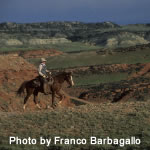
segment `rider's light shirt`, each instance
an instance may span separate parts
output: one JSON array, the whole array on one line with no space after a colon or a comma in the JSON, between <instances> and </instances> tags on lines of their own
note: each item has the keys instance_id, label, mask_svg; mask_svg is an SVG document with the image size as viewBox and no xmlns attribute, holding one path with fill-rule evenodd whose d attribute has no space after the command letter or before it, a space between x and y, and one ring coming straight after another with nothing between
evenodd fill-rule
<instances>
[{"instance_id":1,"label":"rider's light shirt","mask_svg":"<svg viewBox=\"0 0 150 150\"><path fill-rule=\"evenodd\" d=\"M47 74L47 72L49 72L47 69L45 64L43 63L42 62L39 66L38 71L39 75L42 76L46 76Z\"/></svg>"}]
</instances>

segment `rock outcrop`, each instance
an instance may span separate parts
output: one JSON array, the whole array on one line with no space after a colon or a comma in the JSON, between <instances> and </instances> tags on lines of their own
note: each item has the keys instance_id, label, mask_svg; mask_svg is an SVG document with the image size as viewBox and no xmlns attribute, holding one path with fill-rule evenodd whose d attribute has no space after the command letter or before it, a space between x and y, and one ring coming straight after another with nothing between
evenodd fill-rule
<instances>
[{"instance_id":1,"label":"rock outcrop","mask_svg":"<svg viewBox=\"0 0 150 150\"><path fill-rule=\"evenodd\" d=\"M9 22L11 23L1 23L0 26L0 46L6 47L9 46L24 46L29 45L27 46L35 45L33 46L40 45L55 44L59 43L78 42L90 43L92 45L98 45L102 47L108 47L112 48L121 47L125 47L144 44L148 44L150 41L150 30L149 25L144 24L134 25L127 25L121 26L111 22L93 23L71 22L57 22L37 23L19 24Z\"/></svg>"}]
</instances>

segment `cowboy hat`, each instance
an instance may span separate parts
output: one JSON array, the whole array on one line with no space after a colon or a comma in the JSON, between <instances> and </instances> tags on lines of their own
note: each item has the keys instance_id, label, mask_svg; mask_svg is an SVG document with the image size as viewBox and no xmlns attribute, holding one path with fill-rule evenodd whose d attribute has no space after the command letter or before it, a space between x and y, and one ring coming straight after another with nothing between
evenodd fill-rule
<instances>
[{"instance_id":1,"label":"cowboy hat","mask_svg":"<svg viewBox=\"0 0 150 150\"><path fill-rule=\"evenodd\" d=\"M46 62L47 60L45 58L41 58L41 62Z\"/></svg>"}]
</instances>

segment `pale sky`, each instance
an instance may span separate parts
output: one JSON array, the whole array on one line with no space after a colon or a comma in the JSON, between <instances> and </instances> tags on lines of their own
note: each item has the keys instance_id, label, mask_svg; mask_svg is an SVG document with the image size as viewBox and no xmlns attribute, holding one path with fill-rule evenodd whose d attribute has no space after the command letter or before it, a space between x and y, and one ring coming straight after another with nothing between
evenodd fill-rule
<instances>
[{"instance_id":1,"label":"pale sky","mask_svg":"<svg viewBox=\"0 0 150 150\"><path fill-rule=\"evenodd\" d=\"M146 23L150 23L150 0L0 0L0 22L8 22L27 23L36 22L59 21L70 21L93 22L99 22L110 21L114 22L118 24L127 24Z\"/></svg>"}]
</instances>

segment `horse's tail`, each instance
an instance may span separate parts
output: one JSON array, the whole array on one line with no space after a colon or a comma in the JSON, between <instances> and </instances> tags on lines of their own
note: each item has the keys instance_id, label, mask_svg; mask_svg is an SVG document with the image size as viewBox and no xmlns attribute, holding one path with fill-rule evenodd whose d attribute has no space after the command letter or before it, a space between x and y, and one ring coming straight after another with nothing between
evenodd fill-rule
<instances>
[{"instance_id":1,"label":"horse's tail","mask_svg":"<svg viewBox=\"0 0 150 150\"><path fill-rule=\"evenodd\" d=\"M17 91L17 95L20 96L23 94L24 94L24 89L25 91L27 81L24 81L21 85Z\"/></svg>"}]
</instances>

